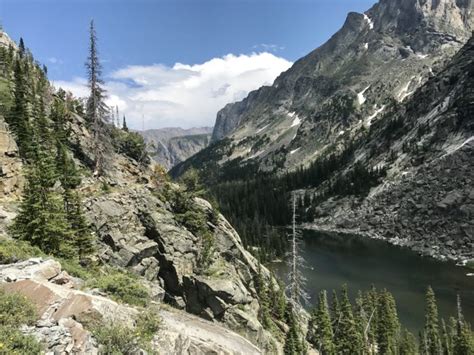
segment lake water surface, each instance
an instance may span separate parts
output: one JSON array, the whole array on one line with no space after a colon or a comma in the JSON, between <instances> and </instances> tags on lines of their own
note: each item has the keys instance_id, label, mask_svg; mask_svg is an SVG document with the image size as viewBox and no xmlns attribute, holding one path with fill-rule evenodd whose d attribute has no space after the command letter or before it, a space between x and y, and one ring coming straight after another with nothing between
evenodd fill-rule
<instances>
[{"instance_id":1,"label":"lake water surface","mask_svg":"<svg viewBox=\"0 0 474 355\"><path fill-rule=\"evenodd\" d=\"M356 296L357 290L368 290L373 283L379 289L386 288L393 294L396 300L400 319L403 325L415 333L422 329L424 320L424 299L427 286L431 285L437 296L440 316L447 318L456 313L456 293L461 294L464 316L474 326L474 277L465 276L470 271L450 263L441 262L430 258L424 258L407 249L394 246L382 241L350 236L333 236L325 235L312 231L305 231L303 235L303 254L308 266L304 271L307 278L307 289L312 299L312 304L316 304L319 291L325 290L340 289L341 284L347 284L352 297ZM271 267L283 280L287 275L287 266L283 263L273 263Z\"/></svg>"}]
</instances>

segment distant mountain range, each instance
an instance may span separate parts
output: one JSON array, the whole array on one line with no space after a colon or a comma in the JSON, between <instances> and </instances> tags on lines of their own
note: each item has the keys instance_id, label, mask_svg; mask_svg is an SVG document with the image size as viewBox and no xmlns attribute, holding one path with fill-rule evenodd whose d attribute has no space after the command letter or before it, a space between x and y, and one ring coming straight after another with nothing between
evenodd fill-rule
<instances>
[{"instance_id":1,"label":"distant mountain range","mask_svg":"<svg viewBox=\"0 0 474 355\"><path fill-rule=\"evenodd\" d=\"M139 132L144 138L150 147L149 151L152 158L156 161L161 164L167 169L169 169L207 147L210 141L212 131L212 127L201 127L197 128L184 129L180 128L172 128L152 129Z\"/></svg>"}]
</instances>

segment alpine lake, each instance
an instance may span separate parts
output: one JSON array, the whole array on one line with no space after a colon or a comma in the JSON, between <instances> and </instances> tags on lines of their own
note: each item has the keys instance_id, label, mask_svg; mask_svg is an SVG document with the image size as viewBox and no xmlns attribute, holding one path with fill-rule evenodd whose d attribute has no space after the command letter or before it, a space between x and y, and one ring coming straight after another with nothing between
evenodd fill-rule
<instances>
[{"instance_id":1,"label":"alpine lake","mask_svg":"<svg viewBox=\"0 0 474 355\"><path fill-rule=\"evenodd\" d=\"M474 276L466 276L474 271L450 262L444 262L427 257L423 257L408 249L392 245L384 241L345 235L331 235L305 230L303 233L301 251L306 263L303 272L307 280L306 289L311 298L309 308L316 305L319 291L326 289L330 303L332 290L339 290L343 284L347 284L351 300L356 297L358 290L367 291L373 285L378 289L386 289L392 293L396 300L398 313L401 323L415 334L424 327L425 293L428 286L432 287L436 295L439 315L448 321L449 316L456 316L456 294L461 296L464 319L474 325ZM288 267L284 262L274 262L269 266L281 279L287 281Z\"/></svg>"}]
</instances>

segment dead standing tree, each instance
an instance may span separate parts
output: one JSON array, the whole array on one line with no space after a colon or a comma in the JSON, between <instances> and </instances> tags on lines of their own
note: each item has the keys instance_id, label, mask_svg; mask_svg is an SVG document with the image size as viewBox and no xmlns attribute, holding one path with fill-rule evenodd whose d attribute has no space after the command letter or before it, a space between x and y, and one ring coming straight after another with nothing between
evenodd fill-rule
<instances>
[{"instance_id":1,"label":"dead standing tree","mask_svg":"<svg viewBox=\"0 0 474 355\"><path fill-rule=\"evenodd\" d=\"M94 176L99 176L103 174L105 163L105 155L108 145L108 140L106 121L108 116L109 110L105 102L106 95L102 86L105 82L101 79L102 69L98 56L97 45L97 37L93 20L90 21L90 30L89 55L87 59L86 65L90 95L87 101L86 113L86 117L91 127L93 134L93 152L95 159Z\"/></svg>"},{"instance_id":2,"label":"dead standing tree","mask_svg":"<svg viewBox=\"0 0 474 355\"><path fill-rule=\"evenodd\" d=\"M295 310L301 309L304 303L309 302L309 297L306 291L306 279L303 274L303 269L305 266L305 261L301 254L301 234L297 227L296 200L296 193L293 193L292 198L292 228L290 238L290 249L287 254L287 258L289 266L289 283L287 288L292 305Z\"/></svg>"}]
</instances>

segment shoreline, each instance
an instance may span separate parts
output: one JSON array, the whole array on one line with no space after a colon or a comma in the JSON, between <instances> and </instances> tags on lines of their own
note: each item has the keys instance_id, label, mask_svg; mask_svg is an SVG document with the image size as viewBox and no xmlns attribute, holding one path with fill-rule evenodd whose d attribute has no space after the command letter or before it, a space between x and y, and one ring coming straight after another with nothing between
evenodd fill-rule
<instances>
[{"instance_id":1,"label":"shoreline","mask_svg":"<svg viewBox=\"0 0 474 355\"><path fill-rule=\"evenodd\" d=\"M437 246L429 248L418 246L416 242L414 241L397 238L385 238L374 232L368 231L362 231L357 228L352 229L335 227L324 225L320 225L313 223L306 223L300 225L301 230L320 232L330 236L332 235L353 236L383 241L395 246L408 249L418 254L419 256L432 258L442 262L453 262L456 266L465 268L474 272L474 267L467 265L474 262L474 256L470 257L465 257L457 255L456 257L450 257L442 253ZM468 273L468 277L473 276L472 273Z\"/></svg>"}]
</instances>

